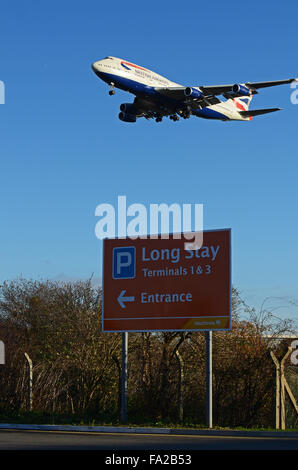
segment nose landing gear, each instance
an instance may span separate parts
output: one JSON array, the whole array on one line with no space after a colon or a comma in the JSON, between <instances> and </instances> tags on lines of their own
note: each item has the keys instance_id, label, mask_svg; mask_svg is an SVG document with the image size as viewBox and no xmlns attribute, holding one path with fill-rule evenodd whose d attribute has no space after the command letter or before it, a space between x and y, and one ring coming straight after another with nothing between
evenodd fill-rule
<instances>
[{"instance_id":1,"label":"nose landing gear","mask_svg":"<svg viewBox=\"0 0 298 470\"><path fill-rule=\"evenodd\" d=\"M115 94L114 85L115 87L114 83L112 83L110 84L110 88L109 95L111 96Z\"/></svg>"}]
</instances>

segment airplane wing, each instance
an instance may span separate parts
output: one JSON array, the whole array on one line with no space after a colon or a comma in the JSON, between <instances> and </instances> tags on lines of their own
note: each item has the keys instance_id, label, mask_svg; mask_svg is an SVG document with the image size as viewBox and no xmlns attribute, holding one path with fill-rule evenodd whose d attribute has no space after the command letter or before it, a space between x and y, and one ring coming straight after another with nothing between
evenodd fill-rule
<instances>
[{"instance_id":1,"label":"airplane wing","mask_svg":"<svg viewBox=\"0 0 298 470\"><path fill-rule=\"evenodd\" d=\"M185 93L186 87L155 87L155 90L161 94L168 97L179 100L180 99L185 99Z\"/></svg>"},{"instance_id":2,"label":"airplane wing","mask_svg":"<svg viewBox=\"0 0 298 470\"><path fill-rule=\"evenodd\" d=\"M214 102L210 102L210 104L216 104L215 100L217 100L214 96L219 95L230 94L234 96L239 96L247 94L257 94L257 89L265 88L285 84L289 84L296 81L298 82L298 78L291 78L293 79L257 82L247 82L239 85L237 84L217 85L211 86L185 87L156 87L155 90L161 94L179 101L191 100L196 101L201 100L208 96L208 101L212 100L212 96Z\"/></svg>"},{"instance_id":3,"label":"airplane wing","mask_svg":"<svg viewBox=\"0 0 298 470\"><path fill-rule=\"evenodd\" d=\"M203 105L207 106L210 105L216 104L221 101L215 97L215 94L208 94L208 101L205 102L205 97L198 87L174 87L168 86L170 87L155 87L155 90L162 95L175 100L184 102L192 100L194 106L196 102L200 102L202 105L202 101L204 101Z\"/></svg>"},{"instance_id":4,"label":"airplane wing","mask_svg":"<svg viewBox=\"0 0 298 470\"><path fill-rule=\"evenodd\" d=\"M258 89L270 87L285 84L289 84L296 81L298 82L298 78L291 78L293 79L279 80L274 81L252 82L247 82L243 84L246 87L253 92ZM228 85L204 86L199 87L201 91L205 94L211 93L209 94L215 95L227 93L236 92L236 90L239 85L233 85Z\"/></svg>"},{"instance_id":5,"label":"airplane wing","mask_svg":"<svg viewBox=\"0 0 298 470\"><path fill-rule=\"evenodd\" d=\"M298 82L298 79L296 78L291 78L293 79L281 80L274 81L256 82L247 82L245 85L250 88L255 89L263 88L281 85L284 84L289 84L296 81Z\"/></svg>"}]
</instances>

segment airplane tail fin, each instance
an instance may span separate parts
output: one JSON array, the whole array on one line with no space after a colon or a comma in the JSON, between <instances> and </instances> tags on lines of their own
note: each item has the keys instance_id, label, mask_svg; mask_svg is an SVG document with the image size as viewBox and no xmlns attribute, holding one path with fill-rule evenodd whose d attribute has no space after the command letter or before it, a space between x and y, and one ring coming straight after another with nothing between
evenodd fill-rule
<instances>
[{"instance_id":1,"label":"airplane tail fin","mask_svg":"<svg viewBox=\"0 0 298 470\"><path fill-rule=\"evenodd\" d=\"M248 119L251 120L255 116L263 115L281 110L281 108L271 108L265 109L249 110L249 107L252 100L253 94L248 95L250 96L243 96L232 98L231 97L228 101L230 107L236 108L237 112L246 120Z\"/></svg>"},{"instance_id":2,"label":"airplane tail fin","mask_svg":"<svg viewBox=\"0 0 298 470\"><path fill-rule=\"evenodd\" d=\"M251 102L253 97L253 93L251 93L246 96L242 96L232 97L228 94L224 95L227 99L225 103L225 105L229 107L232 111L236 111L239 113L245 112L246 113L248 112L249 108ZM253 119L250 116L249 119ZM244 114L243 117L244 119Z\"/></svg>"},{"instance_id":3,"label":"airplane tail fin","mask_svg":"<svg viewBox=\"0 0 298 470\"><path fill-rule=\"evenodd\" d=\"M251 94L248 96L242 96L232 99L232 103L234 107L236 107L238 112L242 111L246 111L245 112L249 110L249 107L252 100L253 95Z\"/></svg>"}]
</instances>

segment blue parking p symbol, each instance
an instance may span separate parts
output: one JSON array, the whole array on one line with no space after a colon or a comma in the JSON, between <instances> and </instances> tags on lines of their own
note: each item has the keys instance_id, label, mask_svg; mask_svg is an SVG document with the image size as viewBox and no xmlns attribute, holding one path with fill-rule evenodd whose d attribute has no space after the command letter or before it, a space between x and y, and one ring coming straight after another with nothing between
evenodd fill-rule
<instances>
[{"instance_id":1,"label":"blue parking p symbol","mask_svg":"<svg viewBox=\"0 0 298 470\"><path fill-rule=\"evenodd\" d=\"M117 247L113 249L113 279L131 279L135 278L136 254L136 250L134 246L129 247Z\"/></svg>"}]
</instances>

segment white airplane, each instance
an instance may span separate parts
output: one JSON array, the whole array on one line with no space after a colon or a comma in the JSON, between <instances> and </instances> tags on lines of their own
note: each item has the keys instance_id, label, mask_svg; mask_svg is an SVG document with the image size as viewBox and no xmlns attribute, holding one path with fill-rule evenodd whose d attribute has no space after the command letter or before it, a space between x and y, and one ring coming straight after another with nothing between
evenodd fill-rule
<instances>
[{"instance_id":1,"label":"white airplane","mask_svg":"<svg viewBox=\"0 0 298 470\"><path fill-rule=\"evenodd\" d=\"M252 82L230 85L206 86L189 86L185 87L171 81L156 73L145 68L119 58L109 56L92 64L92 68L97 76L110 85L109 95L115 94L115 87L135 95L134 103L121 103L119 119L126 122L136 122L136 118L143 117L147 119L154 118L157 122L161 122L163 117L168 117L175 122L181 117L185 119L192 115L203 118L227 121L235 120L240 121L249 121L255 116L269 113L280 110L280 108L249 110L249 106L253 95L258 93L257 89L284 84L289 84L297 79L261 82ZM222 102L218 97L221 94L226 100Z\"/></svg>"}]
</instances>

